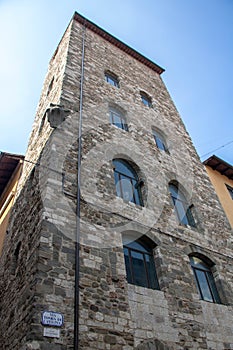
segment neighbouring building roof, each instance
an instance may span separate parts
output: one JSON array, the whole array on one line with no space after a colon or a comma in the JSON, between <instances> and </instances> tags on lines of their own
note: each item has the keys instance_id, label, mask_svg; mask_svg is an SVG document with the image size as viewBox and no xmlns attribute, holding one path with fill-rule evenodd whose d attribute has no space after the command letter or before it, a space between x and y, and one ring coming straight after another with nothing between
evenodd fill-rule
<instances>
[{"instance_id":1,"label":"neighbouring building roof","mask_svg":"<svg viewBox=\"0 0 233 350\"><path fill-rule=\"evenodd\" d=\"M1 152L0 155L0 198L2 194L17 166L19 162L19 161L24 159L24 156L22 155L13 154L4 152Z\"/></svg>"},{"instance_id":2,"label":"neighbouring building roof","mask_svg":"<svg viewBox=\"0 0 233 350\"><path fill-rule=\"evenodd\" d=\"M80 23L100 36L131 56L150 68L158 73L158 74L162 74L165 70L161 67L141 54L124 43L101 28L78 13L76 11L73 17L73 18Z\"/></svg>"},{"instance_id":3,"label":"neighbouring building roof","mask_svg":"<svg viewBox=\"0 0 233 350\"><path fill-rule=\"evenodd\" d=\"M229 164L221 159L214 155L213 155L203 162L203 164L210 167L214 170L218 171L221 174L227 177L232 180L233 180L233 166Z\"/></svg>"}]
</instances>

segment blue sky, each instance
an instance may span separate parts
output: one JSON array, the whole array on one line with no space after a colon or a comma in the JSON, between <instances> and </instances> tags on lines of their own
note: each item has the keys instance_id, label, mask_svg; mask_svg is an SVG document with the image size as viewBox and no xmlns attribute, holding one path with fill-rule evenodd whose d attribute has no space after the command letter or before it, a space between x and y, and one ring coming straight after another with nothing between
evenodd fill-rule
<instances>
[{"instance_id":1,"label":"blue sky","mask_svg":"<svg viewBox=\"0 0 233 350\"><path fill-rule=\"evenodd\" d=\"M166 69L162 77L182 118L199 154L202 160L214 154L233 165L233 24L233 0L143 0L123 0L119 1L107 0L84 0L80 1L44 0L37 1L25 0L0 0L0 41L1 45L0 66L0 97L1 101L0 120L0 150L15 153L25 153L43 82L50 59L74 12L77 11L124 42Z\"/></svg>"}]
</instances>

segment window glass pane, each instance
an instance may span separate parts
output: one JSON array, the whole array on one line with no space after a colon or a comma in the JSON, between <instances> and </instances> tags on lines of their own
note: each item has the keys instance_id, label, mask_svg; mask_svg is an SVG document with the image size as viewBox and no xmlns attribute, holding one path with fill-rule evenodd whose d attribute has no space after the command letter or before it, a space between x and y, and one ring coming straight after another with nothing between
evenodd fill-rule
<instances>
[{"instance_id":1,"label":"window glass pane","mask_svg":"<svg viewBox=\"0 0 233 350\"><path fill-rule=\"evenodd\" d=\"M192 212L188 203L186 200L184 195L178 189L175 185L171 184L169 186L169 190L175 207L178 218L181 224L186 225L193 226L191 227L196 227L195 221Z\"/></svg>"},{"instance_id":2,"label":"window glass pane","mask_svg":"<svg viewBox=\"0 0 233 350\"><path fill-rule=\"evenodd\" d=\"M142 200L141 200L139 191L138 186L139 186L137 182L135 181L137 180L132 180L134 192L134 203L138 205L141 205L142 204Z\"/></svg>"},{"instance_id":3,"label":"window glass pane","mask_svg":"<svg viewBox=\"0 0 233 350\"><path fill-rule=\"evenodd\" d=\"M203 261L199 258L194 256L190 258L191 264L193 266L197 268L197 267L202 270L209 271L210 269L208 265Z\"/></svg>"},{"instance_id":4,"label":"window glass pane","mask_svg":"<svg viewBox=\"0 0 233 350\"><path fill-rule=\"evenodd\" d=\"M153 130L152 130L155 141L157 146L160 150L167 151L166 145L164 140L163 138L157 131Z\"/></svg>"},{"instance_id":5,"label":"window glass pane","mask_svg":"<svg viewBox=\"0 0 233 350\"><path fill-rule=\"evenodd\" d=\"M169 190L173 198L177 198L177 197L178 193L177 195L178 190L177 187L171 184L169 186Z\"/></svg>"},{"instance_id":6,"label":"window glass pane","mask_svg":"<svg viewBox=\"0 0 233 350\"><path fill-rule=\"evenodd\" d=\"M200 290L202 298L207 301L209 301L213 302L213 300L209 287L208 282L206 277L206 273L203 271L199 271L201 270L196 269L196 274Z\"/></svg>"},{"instance_id":7,"label":"window glass pane","mask_svg":"<svg viewBox=\"0 0 233 350\"><path fill-rule=\"evenodd\" d=\"M149 102L143 95L142 98L142 102L145 104L143 105L149 106Z\"/></svg>"},{"instance_id":8,"label":"window glass pane","mask_svg":"<svg viewBox=\"0 0 233 350\"><path fill-rule=\"evenodd\" d=\"M143 92L141 95L141 99L144 105L149 106L147 107L151 107L151 100L149 96L146 96Z\"/></svg>"},{"instance_id":9,"label":"window glass pane","mask_svg":"<svg viewBox=\"0 0 233 350\"><path fill-rule=\"evenodd\" d=\"M200 258L192 256L194 257L190 257L190 262L194 272L197 285L201 298L207 301L215 302L219 303L221 302L219 296L215 283L213 275L209 266L203 261Z\"/></svg>"},{"instance_id":10,"label":"window glass pane","mask_svg":"<svg viewBox=\"0 0 233 350\"><path fill-rule=\"evenodd\" d=\"M122 160L113 160L113 163L115 167L114 171L115 175L115 180L117 196L119 196L127 201L133 202L134 203L138 205L143 205L142 202L140 189L140 185L139 185L137 176L133 169L131 168L129 164L128 164Z\"/></svg>"},{"instance_id":11,"label":"window glass pane","mask_svg":"<svg viewBox=\"0 0 233 350\"><path fill-rule=\"evenodd\" d=\"M153 256L149 255L145 255L146 257L147 269L149 281L149 284L150 288L155 289L159 289L157 277L155 268L154 264L154 260Z\"/></svg>"},{"instance_id":12,"label":"window glass pane","mask_svg":"<svg viewBox=\"0 0 233 350\"><path fill-rule=\"evenodd\" d=\"M136 241L133 241L127 244L127 246L128 246L132 249L139 250L139 251L147 253L148 251L144 246Z\"/></svg>"},{"instance_id":13,"label":"window glass pane","mask_svg":"<svg viewBox=\"0 0 233 350\"><path fill-rule=\"evenodd\" d=\"M220 299L215 283L213 276L211 272L206 272L206 275L208 279L211 290L214 298L215 302L220 303Z\"/></svg>"},{"instance_id":14,"label":"window glass pane","mask_svg":"<svg viewBox=\"0 0 233 350\"><path fill-rule=\"evenodd\" d=\"M110 122L114 125L121 129L128 131L128 127L126 122L123 116L119 113L111 111L110 114Z\"/></svg>"},{"instance_id":15,"label":"window glass pane","mask_svg":"<svg viewBox=\"0 0 233 350\"><path fill-rule=\"evenodd\" d=\"M116 192L118 197L122 197L121 185L120 180L120 174L116 172L114 172L115 183L116 187Z\"/></svg>"},{"instance_id":16,"label":"window glass pane","mask_svg":"<svg viewBox=\"0 0 233 350\"><path fill-rule=\"evenodd\" d=\"M117 87L119 87L119 83L117 77L114 77L116 76L109 74L111 73L106 73L105 76L105 80L111 85Z\"/></svg>"},{"instance_id":17,"label":"window glass pane","mask_svg":"<svg viewBox=\"0 0 233 350\"><path fill-rule=\"evenodd\" d=\"M134 175L131 169L127 165L124 161L120 160L113 160L113 164L114 164L116 170L120 173L128 176L133 178L134 176Z\"/></svg>"},{"instance_id":18,"label":"window glass pane","mask_svg":"<svg viewBox=\"0 0 233 350\"><path fill-rule=\"evenodd\" d=\"M110 77L109 76L107 80L108 82L109 83L114 86L116 85L116 83L114 79Z\"/></svg>"},{"instance_id":19,"label":"window glass pane","mask_svg":"<svg viewBox=\"0 0 233 350\"><path fill-rule=\"evenodd\" d=\"M113 114L113 124L119 128L122 128L122 120L120 116L116 114Z\"/></svg>"},{"instance_id":20,"label":"window glass pane","mask_svg":"<svg viewBox=\"0 0 233 350\"><path fill-rule=\"evenodd\" d=\"M128 131L128 126L125 120L122 121L123 127L123 129L127 131Z\"/></svg>"},{"instance_id":21,"label":"window glass pane","mask_svg":"<svg viewBox=\"0 0 233 350\"><path fill-rule=\"evenodd\" d=\"M120 179L121 185L123 198L127 201L129 201L134 202L133 191L133 187L131 182L129 178L124 176L125 175L121 175L121 181Z\"/></svg>"},{"instance_id":22,"label":"window glass pane","mask_svg":"<svg viewBox=\"0 0 233 350\"><path fill-rule=\"evenodd\" d=\"M144 261L143 256L143 254L135 251L131 251L132 260L133 272L134 278L134 282L135 284L141 286L146 287L148 286L146 273Z\"/></svg>"},{"instance_id":23,"label":"window glass pane","mask_svg":"<svg viewBox=\"0 0 233 350\"><path fill-rule=\"evenodd\" d=\"M183 192L179 191L178 187L172 184L170 184L169 187L170 192L173 197L180 200L184 202L186 202L185 197L182 193Z\"/></svg>"},{"instance_id":24,"label":"window glass pane","mask_svg":"<svg viewBox=\"0 0 233 350\"><path fill-rule=\"evenodd\" d=\"M176 199L175 202L175 206L179 220L181 221L179 222L185 225L188 225L188 221L186 215L186 211L184 207L183 202L180 202L182 201Z\"/></svg>"},{"instance_id":25,"label":"window glass pane","mask_svg":"<svg viewBox=\"0 0 233 350\"><path fill-rule=\"evenodd\" d=\"M156 137L156 143L158 148L165 151L166 150L163 142L159 137Z\"/></svg>"},{"instance_id":26,"label":"window glass pane","mask_svg":"<svg viewBox=\"0 0 233 350\"><path fill-rule=\"evenodd\" d=\"M131 283L133 282L131 270L130 265L130 261L129 252L128 248L124 247L124 252L125 264L126 268L127 280L130 284Z\"/></svg>"},{"instance_id":27,"label":"window glass pane","mask_svg":"<svg viewBox=\"0 0 233 350\"><path fill-rule=\"evenodd\" d=\"M186 215L187 219L189 225L193 227L196 227L196 224L193 216L192 211L190 207L188 207L186 211Z\"/></svg>"},{"instance_id":28,"label":"window glass pane","mask_svg":"<svg viewBox=\"0 0 233 350\"><path fill-rule=\"evenodd\" d=\"M154 260L151 249L142 243L138 241L134 241L124 246L124 251L126 267L127 275L127 280L132 282L133 284L149 288L155 289L159 289L159 286L156 273L155 267Z\"/></svg>"}]
</instances>

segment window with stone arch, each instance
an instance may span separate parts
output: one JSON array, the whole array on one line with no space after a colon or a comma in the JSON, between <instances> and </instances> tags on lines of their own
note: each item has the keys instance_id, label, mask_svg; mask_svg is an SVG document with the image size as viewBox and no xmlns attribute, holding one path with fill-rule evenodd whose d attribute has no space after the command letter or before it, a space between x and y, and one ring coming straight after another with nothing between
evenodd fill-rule
<instances>
[{"instance_id":1,"label":"window with stone arch","mask_svg":"<svg viewBox=\"0 0 233 350\"><path fill-rule=\"evenodd\" d=\"M130 162L123 159L114 159L113 162L114 171L114 175L116 190L116 195L126 201L131 202L137 205L143 206L143 203L141 189L143 182L139 177L137 173Z\"/></svg>"},{"instance_id":2,"label":"window with stone arch","mask_svg":"<svg viewBox=\"0 0 233 350\"><path fill-rule=\"evenodd\" d=\"M123 130L128 131L128 127L127 123L126 118L122 111L113 107L110 107L109 111L110 119L110 123L115 126Z\"/></svg>"},{"instance_id":3,"label":"window with stone arch","mask_svg":"<svg viewBox=\"0 0 233 350\"><path fill-rule=\"evenodd\" d=\"M169 183L169 190L171 197L175 210L177 218L180 224L187 226L196 227L196 224L193 215L192 211L193 209L193 205L189 203L184 194L182 190L180 190L180 186L176 183Z\"/></svg>"},{"instance_id":4,"label":"window with stone arch","mask_svg":"<svg viewBox=\"0 0 233 350\"><path fill-rule=\"evenodd\" d=\"M140 94L142 103L146 106L151 108L152 106L152 100L150 96L146 93L143 91L141 91Z\"/></svg>"},{"instance_id":5,"label":"window with stone arch","mask_svg":"<svg viewBox=\"0 0 233 350\"><path fill-rule=\"evenodd\" d=\"M152 128L152 132L156 145L159 150L164 151L167 153L169 153L166 140L164 136L161 131L159 131L156 129Z\"/></svg>"},{"instance_id":6,"label":"window with stone arch","mask_svg":"<svg viewBox=\"0 0 233 350\"><path fill-rule=\"evenodd\" d=\"M201 255L197 253L198 254L193 254L189 256L190 260L190 262L194 275L197 288L201 299L210 302L217 303L221 303L221 302L215 282L213 274L213 269L214 263L209 259L203 255Z\"/></svg>"},{"instance_id":7,"label":"window with stone arch","mask_svg":"<svg viewBox=\"0 0 233 350\"><path fill-rule=\"evenodd\" d=\"M135 285L153 289L160 290L154 261L153 250L156 246L154 242L151 239L144 235L139 238L135 240L130 236L126 235L123 235L123 244L124 256L126 271L126 275L128 283Z\"/></svg>"},{"instance_id":8,"label":"window with stone arch","mask_svg":"<svg viewBox=\"0 0 233 350\"><path fill-rule=\"evenodd\" d=\"M119 79L116 74L113 74L115 73L109 71L105 71L105 78L106 82L113 86L118 88L120 87L119 83Z\"/></svg>"}]
</instances>

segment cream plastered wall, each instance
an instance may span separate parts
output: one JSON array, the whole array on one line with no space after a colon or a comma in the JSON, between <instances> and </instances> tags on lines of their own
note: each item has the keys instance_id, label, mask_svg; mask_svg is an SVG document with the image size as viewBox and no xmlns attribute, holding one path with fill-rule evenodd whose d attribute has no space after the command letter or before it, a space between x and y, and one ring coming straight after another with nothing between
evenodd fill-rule
<instances>
[{"instance_id":1,"label":"cream plastered wall","mask_svg":"<svg viewBox=\"0 0 233 350\"><path fill-rule=\"evenodd\" d=\"M21 172L22 165L21 161L17 167L10 180L4 194L3 194L1 199L0 202L0 256L2 249L3 245L5 236L7 230L11 209L14 203L15 195L17 187Z\"/></svg>"},{"instance_id":2,"label":"cream plastered wall","mask_svg":"<svg viewBox=\"0 0 233 350\"><path fill-rule=\"evenodd\" d=\"M218 196L223 208L230 223L232 228L233 228L233 200L226 186L227 185L228 185L233 188L233 180L231 180L227 177L219 173L218 171L214 170L210 167L206 166L206 169L212 183Z\"/></svg>"}]
</instances>

